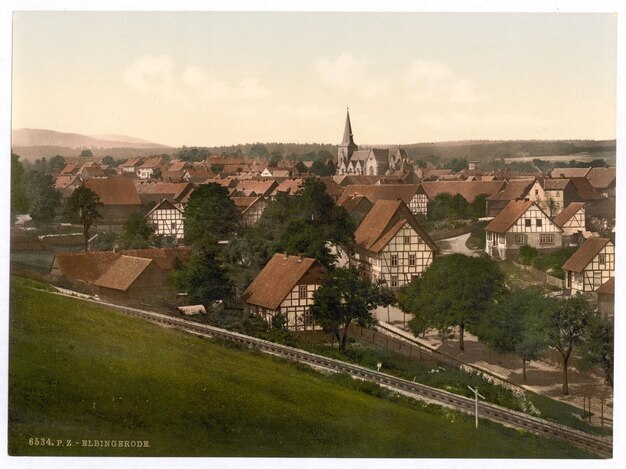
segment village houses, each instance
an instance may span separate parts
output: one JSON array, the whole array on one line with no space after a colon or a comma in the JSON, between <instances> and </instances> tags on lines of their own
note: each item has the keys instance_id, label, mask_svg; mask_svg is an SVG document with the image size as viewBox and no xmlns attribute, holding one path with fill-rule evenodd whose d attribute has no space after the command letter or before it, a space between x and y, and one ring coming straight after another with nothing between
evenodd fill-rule
<instances>
[{"instance_id":1,"label":"village houses","mask_svg":"<svg viewBox=\"0 0 626 469\"><path fill-rule=\"evenodd\" d=\"M273 318L280 314L285 317L287 329L301 331L319 329L312 316L309 309L313 302L313 294L322 283L326 272L325 268L315 259L300 256L277 253L270 260L243 293L241 299L248 313L258 315L271 324Z\"/></svg>"},{"instance_id":2,"label":"village houses","mask_svg":"<svg viewBox=\"0 0 626 469\"><path fill-rule=\"evenodd\" d=\"M570 290L572 294L577 292L584 293L593 293L602 285L615 275L615 245L607 238L592 237L587 239L569 259L563 264L562 268L565 272L566 276L566 289Z\"/></svg>"},{"instance_id":3,"label":"village houses","mask_svg":"<svg viewBox=\"0 0 626 469\"><path fill-rule=\"evenodd\" d=\"M562 247L562 238L563 230L553 222L547 214L532 200L518 200L509 202L505 208L485 227L486 237L485 252L495 258L504 259L518 252L521 246L526 245L542 250L558 249Z\"/></svg>"},{"instance_id":4,"label":"village houses","mask_svg":"<svg viewBox=\"0 0 626 469\"><path fill-rule=\"evenodd\" d=\"M175 242L184 239L184 214L180 209L167 200L164 199L147 213L146 217L153 226L157 235L159 235L172 238Z\"/></svg>"}]
</instances>

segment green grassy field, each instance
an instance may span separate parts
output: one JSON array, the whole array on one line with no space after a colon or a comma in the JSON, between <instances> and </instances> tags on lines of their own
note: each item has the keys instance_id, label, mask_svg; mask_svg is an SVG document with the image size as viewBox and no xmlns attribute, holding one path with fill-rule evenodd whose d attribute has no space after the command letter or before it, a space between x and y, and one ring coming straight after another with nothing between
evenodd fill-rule
<instances>
[{"instance_id":1,"label":"green grassy field","mask_svg":"<svg viewBox=\"0 0 626 469\"><path fill-rule=\"evenodd\" d=\"M26 288L35 282L11 279L9 410L9 452L13 455L251 456L467 457L579 458L592 456L568 445L484 421L476 432L472 417L403 398L374 386L340 376L326 376L297 365L168 329L84 302ZM149 440L149 448L120 448L82 447L80 442L86 440ZM43 438L80 443L69 446L30 446L29 438Z\"/></svg>"}]
</instances>

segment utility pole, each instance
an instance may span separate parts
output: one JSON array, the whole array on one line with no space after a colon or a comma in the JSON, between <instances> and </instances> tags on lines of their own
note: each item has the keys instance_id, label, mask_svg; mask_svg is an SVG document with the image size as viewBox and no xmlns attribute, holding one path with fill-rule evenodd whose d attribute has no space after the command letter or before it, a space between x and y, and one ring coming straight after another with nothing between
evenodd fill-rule
<instances>
[{"instance_id":1,"label":"utility pole","mask_svg":"<svg viewBox=\"0 0 626 469\"><path fill-rule=\"evenodd\" d=\"M474 393L475 397L475 425L477 429L478 427L478 397L482 398L483 400L486 399L486 398L478 393L478 388L474 389L472 388L468 385L467 387Z\"/></svg>"}]
</instances>

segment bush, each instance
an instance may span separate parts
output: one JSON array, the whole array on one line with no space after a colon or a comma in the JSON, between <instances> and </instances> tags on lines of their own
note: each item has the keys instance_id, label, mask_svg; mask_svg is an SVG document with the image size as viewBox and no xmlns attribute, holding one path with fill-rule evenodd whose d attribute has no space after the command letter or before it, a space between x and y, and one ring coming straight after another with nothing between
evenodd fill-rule
<instances>
[{"instance_id":1,"label":"bush","mask_svg":"<svg viewBox=\"0 0 626 469\"><path fill-rule=\"evenodd\" d=\"M519 250L519 259L518 257L519 262L525 265L532 265L533 261L539 254L537 249L528 245L522 245Z\"/></svg>"},{"instance_id":2,"label":"bush","mask_svg":"<svg viewBox=\"0 0 626 469\"><path fill-rule=\"evenodd\" d=\"M573 254L577 249L577 247L569 247L543 255L537 256L532 260L532 265L536 268L545 272L550 271L552 276L562 279L566 278L564 272L561 267Z\"/></svg>"}]
</instances>

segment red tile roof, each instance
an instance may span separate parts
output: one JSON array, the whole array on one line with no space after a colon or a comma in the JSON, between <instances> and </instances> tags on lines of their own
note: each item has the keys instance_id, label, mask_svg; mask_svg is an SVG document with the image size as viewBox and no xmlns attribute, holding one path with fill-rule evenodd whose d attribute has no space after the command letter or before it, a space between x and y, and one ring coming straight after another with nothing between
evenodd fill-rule
<instances>
[{"instance_id":1,"label":"red tile roof","mask_svg":"<svg viewBox=\"0 0 626 469\"><path fill-rule=\"evenodd\" d=\"M411 226L430 247L433 251L437 251L436 245L429 236L422 228L415 217L410 211L406 204L401 200L378 200L369 211L355 232L355 241L358 246L369 251L378 252L382 249L404 224L408 222Z\"/></svg>"},{"instance_id":2,"label":"red tile roof","mask_svg":"<svg viewBox=\"0 0 626 469\"><path fill-rule=\"evenodd\" d=\"M535 179L517 179L513 180L506 181L506 184L502 190L488 197L488 200L492 201L499 200L513 200L518 199L523 197L533 183L534 183Z\"/></svg>"},{"instance_id":3,"label":"red tile roof","mask_svg":"<svg viewBox=\"0 0 626 469\"><path fill-rule=\"evenodd\" d=\"M149 259L122 255L117 259L109 269L94 282L94 284L103 287L123 291L127 291L139 277L149 266L153 261Z\"/></svg>"},{"instance_id":4,"label":"red tile roof","mask_svg":"<svg viewBox=\"0 0 626 469\"><path fill-rule=\"evenodd\" d=\"M484 230L499 233L505 233L531 206L536 205L533 201L517 200L512 200L504 208L485 228Z\"/></svg>"},{"instance_id":5,"label":"red tile roof","mask_svg":"<svg viewBox=\"0 0 626 469\"><path fill-rule=\"evenodd\" d=\"M585 177L591 168L589 166L584 168L554 168L550 173L551 178L562 178L581 177Z\"/></svg>"},{"instance_id":6,"label":"red tile roof","mask_svg":"<svg viewBox=\"0 0 626 469\"><path fill-rule=\"evenodd\" d=\"M582 272L593 259L610 241L609 239L592 237L585 240L585 241L573 255L563 264L562 269L579 273Z\"/></svg>"},{"instance_id":7,"label":"red tile roof","mask_svg":"<svg viewBox=\"0 0 626 469\"><path fill-rule=\"evenodd\" d=\"M616 294L615 293L615 277L611 277L611 278L601 285L596 291L597 294L612 295Z\"/></svg>"},{"instance_id":8,"label":"red tile roof","mask_svg":"<svg viewBox=\"0 0 626 469\"><path fill-rule=\"evenodd\" d=\"M477 196L482 195L490 196L499 192L505 185L504 181L499 180L497 181L426 181L421 184L430 201L438 195L446 193L453 195L459 194L465 198L470 203L474 201Z\"/></svg>"},{"instance_id":9,"label":"red tile roof","mask_svg":"<svg viewBox=\"0 0 626 469\"><path fill-rule=\"evenodd\" d=\"M100 202L104 205L141 205L141 201L137 192L134 182L131 180L123 178L118 178L114 179L89 179L84 181L84 185L95 192L100 198Z\"/></svg>"},{"instance_id":10,"label":"red tile roof","mask_svg":"<svg viewBox=\"0 0 626 469\"><path fill-rule=\"evenodd\" d=\"M559 213L553 220L557 226L561 227L577 213L581 208L585 207L585 204L582 202L572 202Z\"/></svg>"},{"instance_id":11,"label":"red tile roof","mask_svg":"<svg viewBox=\"0 0 626 469\"><path fill-rule=\"evenodd\" d=\"M385 184L381 185L347 185L337 203L342 204L348 199L358 195L364 195L370 202L374 203L379 200L394 200L401 199L408 205L419 189L420 184Z\"/></svg>"},{"instance_id":12,"label":"red tile roof","mask_svg":"<svg viewBox=\"0 0 626 469\"><path fill-rule=\"evenodd\" d=\"M616 167L611 167L609 168L592 168L586 176L592 186L597 189L607 189L615 186L616 180Z\"/></svg>"},{"instance_id":13,"label":"red tile roof","mask_svg":"<svg viewBox=\"0 0 626 469\"><path fill-rule=\"evenodd\" d=\"M321 284L325 270L323 266L315 259L278 253L274 255L240 297L247 303L274 310L278 309L280 305L291 291L308 272L318 279L317 283Z\"/></svg>"},{"instance_id":14,"label":"red tile roof","mask_svg":"<svg viewBox=\"0 0 626 469\"><path fill-rule=\"evenodd\" d=\"M588 179L584 177L574 177L569 179L576 189L579 197L583 200L588 201L595 200L599 200L604 198L604 196L592 186Z\"/></svg>"}]
</instances>

